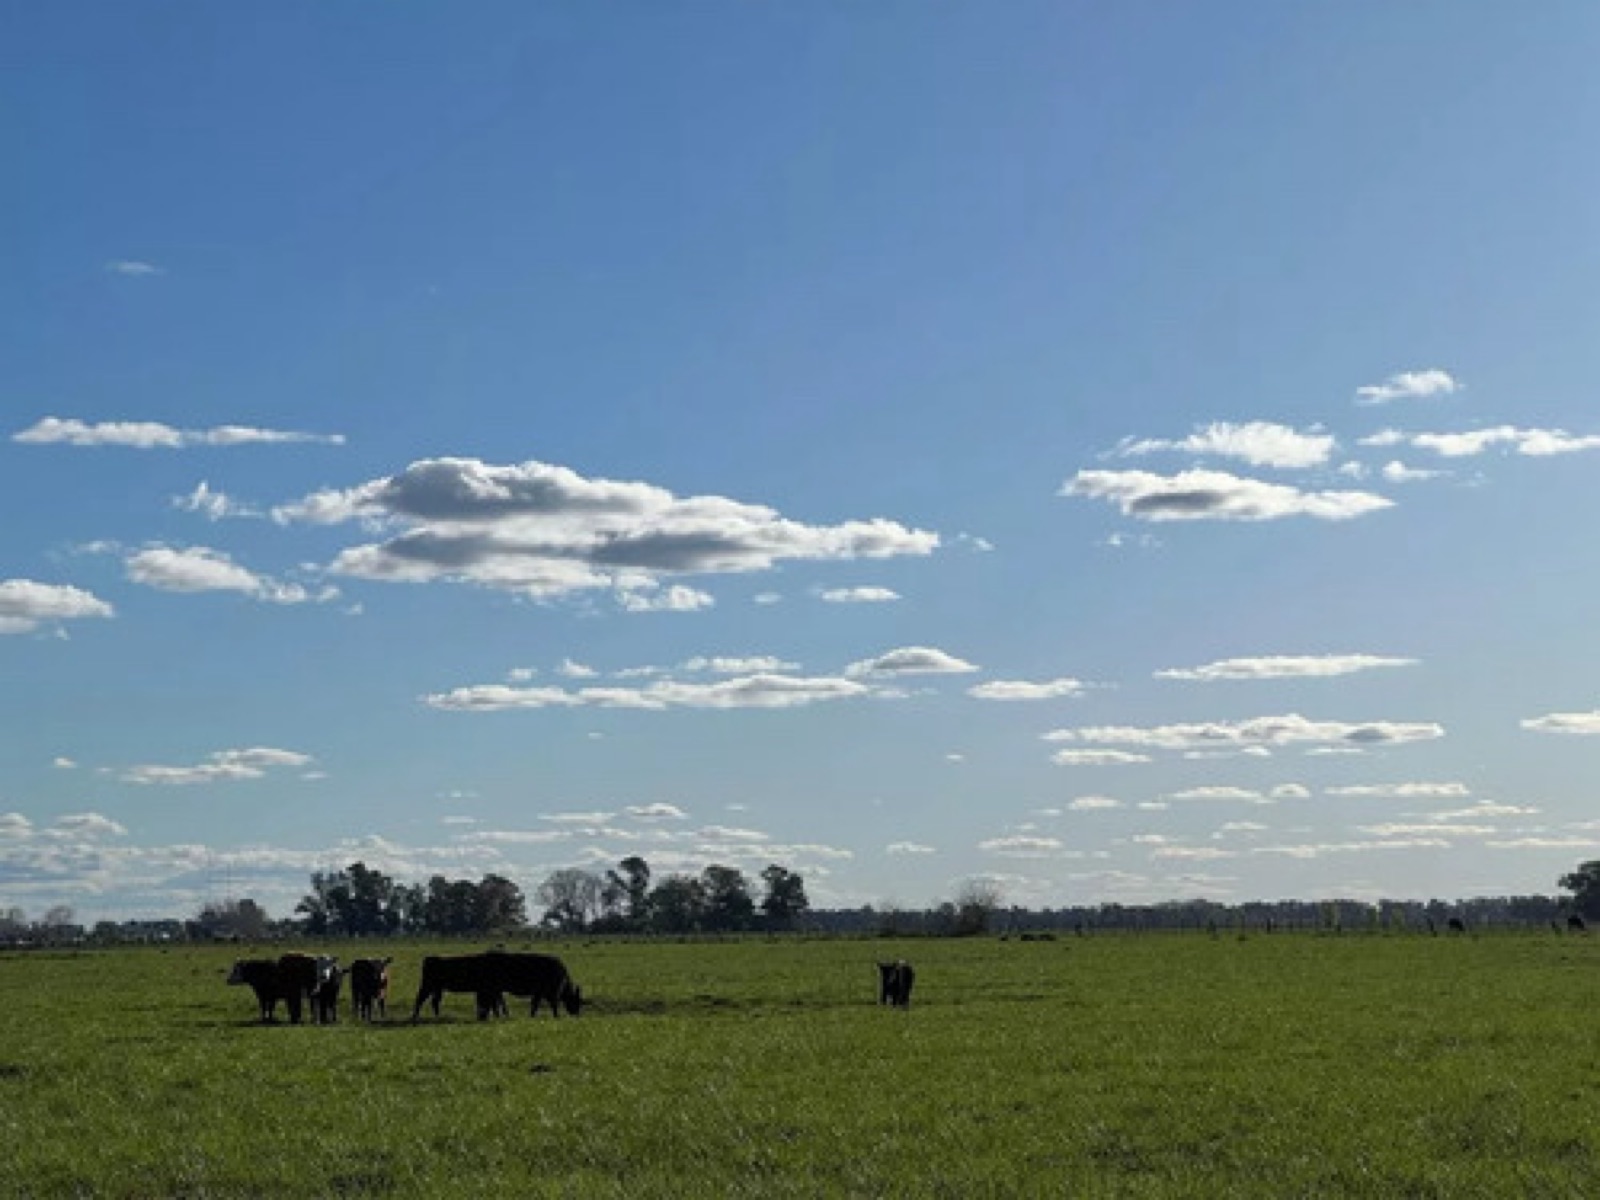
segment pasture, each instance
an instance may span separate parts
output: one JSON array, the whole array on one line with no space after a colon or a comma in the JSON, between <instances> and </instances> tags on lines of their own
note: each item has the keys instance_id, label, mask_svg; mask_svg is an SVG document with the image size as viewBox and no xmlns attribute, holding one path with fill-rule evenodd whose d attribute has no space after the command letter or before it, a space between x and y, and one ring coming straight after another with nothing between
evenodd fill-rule
<instances>
[{"instance_id":1,"label":"pasture","mask_svg":"<svg viewBox=\"0 0 1600 1200\"><path fill-rule=\"evenodd\" d=\"M475 1021L471 996L449 996L443 1018L408 1022L422 954L469 948L396 943L388 1021L353 1022L346 993L337 1026L261 1026L249 990L223 986L233 949L184 948L0 954L0 1195L20 1197L677 1196L1570 1196L1593 1194L1600 1160L1600 948L1592 939L1541 934L1476 936L1106 935L1058 940L631 942L540 944L565 958L590 1002L582 1017ZM916 963L916 994L908 1011L878 1007L875 959L898 956Z\"/></svg>"}]
</instances>

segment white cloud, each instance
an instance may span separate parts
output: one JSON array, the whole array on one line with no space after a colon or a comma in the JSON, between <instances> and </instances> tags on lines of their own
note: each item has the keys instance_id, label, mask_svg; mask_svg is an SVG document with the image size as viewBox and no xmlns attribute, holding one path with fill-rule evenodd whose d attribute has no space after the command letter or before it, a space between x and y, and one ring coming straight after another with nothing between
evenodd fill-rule
<instances>
[{"instance_id":1,"label":"white cloud","mask_svg":"<svg viewBox=\"0 0 1600 1200\"><path fill-rule=\"evenodd\" d=\"M1256 421L1243 424L1216 422L1198 429L1188 437L1177 441L1154 439L1124 441L1116 451L1121 456L1138 456L1160 451L1176 451L1235 458L1257 467L1305 468L1319 465L1327 461L1336 445L1335 437L1318 431L1303 433L1279 424Z\"/></svg>"},{"instance_id":2,"label":"white cloud","mask_svg":"<svg viewBox=\"0 0 1600 1200\"><path fill-rule=\"evenodd\" d=\"M154 264L142 260L120 259L108 261L104 267L106 272L127 277L147 277L165 274L164 269Z\"/></svg>"},{"instance_id":3,"label":"white cloud","mask_svg":"<svg viewBox=\"0 0 1600 1200\"><path fill-rule=\"evenodd\" d=\"M913 646L895 649L870 659L858 661L847 666L845 673L849 678L896 676L912 674L940 674L973 672L980 668L936 648Z\"/></svg>"},{"instance_id":4,"label":"white cloud","mask_svg":"<svg viewBox=\"0 0 1600 1200\"><path fill-rule=\"evenodd\" d=\"M1576 435L1557 429L1518 428L1509 424L1481 429L1444 433L1406 433L1394 430L1385 430L1361 440L1361 444L1367 446L1409 445L1448 458L1476 457L1497 446L1511 447L1515 453L1530 457L1546 457L1600 448L1600 435Z\"/></svg>"},{"instance_id":5,"label":"white cloud","mask_svg":"<svg viewBox=\"0 0 1600 1200\"><path fill-rule=\"evenodd\" d=\"M1357 723L1314 721L1294 713L1235 722L1185 723L1151 727L1105 726L1055 730L1042 736L1051 741L1075 741L1108 745L1127 745L1170 750L1217 747L1230 748L1246 745L1271 746L1311 743L1349 744L1363 747L1434 739L1445 735L1442 727L1434 723L1398 723L1382 721Z\"/></svg>"},{"instance_id":6,"label":"white cloud","mask_svg":"<svg viewBox=\"0 0 1600 1200\"><path fill-rule=\"evenodd\" d=\"M1189 470L1170 477L1139 471L1081 471L1061 488L1060 494L1106 500L1115 504L1124 515L1147 521L1218 520L1261 521L1303 516L1326 520L1346 520L1391 507L1393 502L1377 494L1355 491L1305 492L1295 488L1213 471Z\"/></svg>"},{"instance_id":7,"label":"white cloud","mask_svg":"<svg viewBox=\"0 0 1600 1200\"><path fill-rule=\"evenodd\" d=\"M1404 483L1424 481L1440 477L1448 473L1439 471L1411 468L1396 459L1383 465L1380 474L1385 481L1391 483Z\"/></svg>"},{"instance_id":8,"label":"white cloud","mask_svg":"<svg viewBox=\"0 0 1600 1200\"><path fill-rule=\"evenodd\" d=\"M182 786L256 779L263 777L269 770L307 766L314 761L310 756L298 752L271 748L259 747L247 749L219 751L211 754L204 763L184 766L143 765L126 768L117 772L117 778L124 782L142 785Z\"/></svg>"},{"instance_id":9,"label":"white cloud","mask_svg":"<svg viewBox=\"0 0 1600 1200\"><path fill-rule=\"evenodd\" d=\"M1093 795L1086 795L1074 799L1067 806L1068 810L1077 812L1122 809L1124 806L1121 801L1109 797Z\"/></svg>"},{"instance_id":10,"label":"white cloud","mask_svg":"<svg viewBox=\"0 0 1600 1200\"><path fill-rule=\"evenodd\" d=\"M1464 798L1470 795L1470 791L1466 785L1458 782L1409 782L1388 784L1338 786L1326 788L1326 794L1331 796L1412 799L1443 798Z\"/></svg>"},{"instance_id":11,"label":"white cloud","mask_svg":"<svg viewBox=\"0 0 1600 1200\"><path fill-rule=\"evenodd\" d=\"M1360 387L1356 392L1356 403L1364 405L1382 405L1398 400L1420 399L1454 394L1462 389L1462 385L1446 371L1435 368L1423 370L1403 372L1391 375L1380 384Z\"/></svg>"},{"instance_id":12,"label":"white cloud","mask_svg":"<svg viewBox=\"0 0 1600 1200\"><path fill-rule=\"evenodd\" d=\"M554 687L520 688L498 684L473 685L424 696L422 702L436 709L478 712L584 706L654 710L674 708L732 709L737 708L788 708L836 700L852 699L882 693L853 680L835 677L805 677L771 674L757 674L708 683L661 681L642 688L614 688L592 687L570 690Z\"/></svg>"},{"instance_id":13,"label":"white cloud","mask_svg":"<svg viewBox=\"0 0 1600 1200\"><path fill-rule=\"evenodd\" d=\"M1054 764L1064 766L1100 766L1132 764L1150 762L1149 756L1124 751L1104 749L1063 749L1052 754L1050 760Z\"/></svg>"},{"instance_id":14,"label":"white cloud","mask_svg":"<svg viewBox=\"0 0 1600 1200\"><path fill-rule=\"evenodd\" d=\"M918 843L906 841L901 841L888 844L885 848L886 853L893 856L912 855L929 855L937 853L934 847Z\"/></svg>"},{"instance_id":15,"label":"white cloud","mask_svg":"<svg viewBox=\"0 0 1600 1200\"><path fill-rule=\"evenodd\" d=\"M1063 848L1063 843L1057 838L1022 835L1015 835L985 840L978 844L979 850L1004 856L1017 857L1036 857L1057 855Z\"/></svg>"},{"instance_id":16,"label":"white cloud","mask_svg":"<svg viewBox=\"0 0 1600 1200\"><path fill-rule=\"evenodd\" d=\"M672 585L658 588L653 583L649 586L634 586L620 587L617 592L618 602L625 611L637 613L648 612L687 612L700 611L714 606L714 598L705 591L683 585Z\"/></svg>"},{"instance_id":17,"label":"white cloud","mask_svg":"<svg viewBox=\"0 0 1600 1200\"><path fill-rule=\"evenodd\" d=\"M1525 719L1520 722L1521 728L1536 732L1584 736L1600 734L1600 710L1586 712L1551 713L1537 718Z\"/></svg>"},{"instance_id":18,"label":"white cloud","mask_svg":"<svg viewBox=\"0 0 1600 1200\"><path fill-rule=\"evenodd\" d=\"M1196 681L1249 680L1340 676L1371 669L1415 665L1416 659L1354 654L1344 655L1265 656L1231 658L1192 668L1178 668L1155 671L1155 678Z\"/></svg>"},{"instance_id":19,"label":"white cloud","mask_svg":"<svg viewBox=\"0 0 1600 1200\"><path fill-rule=\"evenodd\" d=\"M25 579L0 580L0 635L30 632L47 622L93 618L109 618L115 614L112 606L89 592L69 585L52 585Z\"/></svg>"},{"instance_id":20,"label":"white cloud","mask_svg":"<svg viewBox=\"0 0 1600 1200\"><path fill-rule=\"evenodd\" d=\"M625 811L627 815L637 820L651 821L666 820L685 820L688 815L686 811L674 805L658 802L646 805L628 807Z\"/></svg>"},{"instance_id":21,"label":"white cloud","mask_svg":"<svg viewBox=\"0 0 1600 1200\"><path fill-rule=\"evenodd\" d=\"M707 672L724 675L783 672L798 669L799 664L771 656L714 656L691 658L682 663L679 669L691 672Z\"/></svg>"},{"instance_id":22,"label":"white cloud","mask_svg":"<svg viewBox=\"0 0 1600 1200\"><path fill-rule=\"evenodd\" d=\"M1081 681L1066 676L1055 680L1040 682L998 680L976 685L968 689L968 695L981 700L1000 701L1035 701L1080 695L1088 686Z\"/></svg>"},{"instance_id":23,"label":"white cloud","mask_svg":"<svg viewBox=\"0 0 1600 1200\"><path fill-rule=\"evenodd\" d=\"M1288 783L1274 786L1270 793L1273 799L1283 800L1288 799L1293 800L1310 798L1312 794L1310 790L1302 784Z\"/></svg>"},{"instance_id":24,"label":"white cloud","mask_svg":"<svg viewBox=\"0 0 1600 1200\"><path fill-rule=\"evenodd\" d=\"M275 519L330 524L361 520L400 528L386 542L349 547L336 557L333 570L366 579L418 582L447 580L520 591L534 597L558 597L589 589L615 589L627 607L683 609L705 607L710 597L694 589L668 590L665 598L643 595L665 575L762 572L786 560L852 560L928 555L940 546L939 535L878 518L815 527L786 518L769 508L715 496L678 497L652 484L586 478L565 467L535 462L500 467L473 459L444 458L415 462L399 474L347 489L319 492L273 510Z\"/></svg>"},{"instance_id":25,"label":"white cloud","mask_svg":"<svg viewBox=\"0 0 1600 1200\"><path fill-rule=\"evenodd\" d=\"M825 602L839 604L862 603L883 603L897 601L901 599L899 594L888 588L873 586L856 586L858 587L826 589L818 591L819 598Z\"/></svg>"},{"instance_id":26,"label":"white cloud","mask_svg":"<svg viewBox=\"0 0 1600 1200\"><path fill-rule=\"evenodd\" d=\"M204 547L178 548L157 545L129 554L125 564L128 578L143 585L165 591L188 592L228 591L241 593L259 601L282 604L331 601L339 596L336 589L326 588L314 594L299 584L282 582L253 572L235 563L223 552Z\"/></svg>"},{"instance_id":27,"label":"white cloud","mask_svg":"<svg viewBox=\"0 0 1600 1200\"><path fill-rule=\"evenodd\" d=\"M115 422L89 423L73 418L46 417L12 436L12 441L28 444L64 444L76 446L116 446L140 449L174 449L198 446L234 446L250 444L277 444L314 443L342 445L344 436L280 431L231 425L202 430L185 430L155 422Z\"/></svg>"},{"instance_id":28,"label":"white cloud","mask_svg":"<svg viewBox=\"0 0 1600 1200\"><path fill-rule=\"evenodd\" d=\"M1260 805L1272 802L1259 791L1234 786L1220 785L1200 786L1168 794L1165 798L1170 801L1241 802Z\"/></svg>"},{"instance_id":29,"label":"white cloud","mask_svg":"<svg viewBox=\"0 0 1600 1200\"><path fill-rule=\"evenodd\" d=\"M173 497L173 506L186 511L197 513L212 521L234 518L262 517L261 512L220 492L212 491L207 481L201 481L189 495Z\"/></svg>"},{"instance_id":30,"label":"white cloud","mask_svg":"<svg viewBox=\"0 0 1600 1200\"><path fill-rule=\"evenodd\" d=\"M564 658L557 668L557 672L566 678L593 678L599 675L597 671L585 664L577 662L570 658Z\"/></svg>"}]
</instances>

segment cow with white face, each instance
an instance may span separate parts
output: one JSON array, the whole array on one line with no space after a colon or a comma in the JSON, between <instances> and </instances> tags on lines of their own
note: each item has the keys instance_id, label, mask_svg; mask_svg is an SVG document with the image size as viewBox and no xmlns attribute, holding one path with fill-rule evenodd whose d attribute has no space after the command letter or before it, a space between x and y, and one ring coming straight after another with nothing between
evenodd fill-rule
<instances>
[{"instance_id":1,"label":"cow with white face","mask_svg":"<svg viewBox=\"0 0 1600 1200\"><path fill-rule=\"evenodd\" d=\"M310 995L313 1024L336 1024L339 993L344 972L340 967L338 956L318 956L315 960L315 978Z\"/></svg>"}]
</instances>

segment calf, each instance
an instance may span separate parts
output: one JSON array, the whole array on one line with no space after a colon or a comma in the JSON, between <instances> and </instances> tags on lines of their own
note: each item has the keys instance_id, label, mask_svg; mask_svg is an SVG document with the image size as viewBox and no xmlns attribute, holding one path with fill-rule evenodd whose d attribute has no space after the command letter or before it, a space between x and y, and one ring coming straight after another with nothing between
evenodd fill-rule
<instances>
[{"instance_id":1,"label":"calf","mask_svg":"<svg viewBox=\"0 0 1600 1200\"><path fill-rule=\"evenodd\" d=\"M349 969L353 1017L359 1020L373 1021L375 1013L378 1017L386 1017L386 1002L389 983L388 969L393 957L355 959Z\"/></svg>"},{"instance_id":2,"label":"calf","mask_svg":"<svg viewBox=\"0 0 1600 1200\"><path fill-rule=\"evenodd\" d=\"M316 968L315 984L311 993L312 1019L315 1024L331 1024L337 1022L338 997L344 972L339 966L337 957L320 956L315 960Z\"/></svg>"},{"instance_id":3,"label":"calf","mask_svg":"<svg viewBox=\"0 0 1600 1200\"><path fill-rule=\"evenodd\" d=\"M909 1007L912 989L915 979L915 970L905 959L892 962L880 962L876 963L880 976L880 1003L903 1008Z\"/></svg>"}]
</instances>

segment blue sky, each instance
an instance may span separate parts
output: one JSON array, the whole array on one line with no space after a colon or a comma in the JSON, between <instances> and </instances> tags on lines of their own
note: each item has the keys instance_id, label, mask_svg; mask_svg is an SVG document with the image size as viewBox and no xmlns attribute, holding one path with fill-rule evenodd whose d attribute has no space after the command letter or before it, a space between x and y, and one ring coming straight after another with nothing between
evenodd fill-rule
<instances>
[{"instance_id":1,"label":"blue sky","mask_svg":"<svg viewBox=\"0 0 1600 1200\"><path fill-rule=\"evenodd\" d=\"M551 870L644 855L659 872L781 863L804 874L814 904L930 904L985 876L1017 904L1539 893L1600 846L1592 789L1600 753L1599 553L1584 527L1600 496L1600 414L1593 406L1599 13L1588 3L1348 5L1018 3L90 6L0 7L0 143L11 166L0 290L0 906L73 905L82 918L180 914L245 894L286 915L314 872L362 860L407 881L502 872L532 891Z\"/></svg>"}]
</instances>

